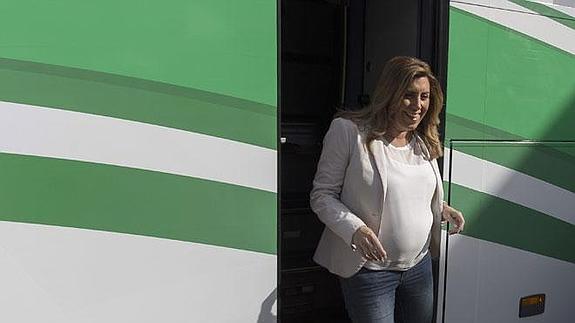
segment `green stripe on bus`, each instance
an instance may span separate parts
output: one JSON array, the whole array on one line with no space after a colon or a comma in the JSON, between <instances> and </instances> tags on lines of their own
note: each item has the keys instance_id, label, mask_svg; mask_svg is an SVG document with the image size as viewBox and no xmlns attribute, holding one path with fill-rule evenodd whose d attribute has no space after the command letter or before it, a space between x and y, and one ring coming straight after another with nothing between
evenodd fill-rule
<instances>
[{"instance_id":1,"label":"green stripe on bus","mask_svg":"<svg viewBox=\"0 0 575 323\"><path fill-rule=\"evenodd\" d=\"M276 194L227 184L175 175L114 166L47 158L5 154L0 154L0 220L91 229L149 236L201 243L272 254L276 254Z\"/></svg>"},{"instance_id":2,"label":"green stripe on bus","mask_svg":"<svg viewBox=\"0 0 575 323\"><path fill-rule=\"evenodd\" d=\"M575 129L572 125L571 119L572 109L575 104L575 78L557 77L557 75L575 75L575 56L537 40L474 15L452 8L450 19L450 37L447 110L451 114L525 138L536 140L556 140L575 139ZM446 137L458 139L454 136L448 131Z\"/></svg>"},{"instance_id":3,"label":"green stripe on bus","mask_svg":"<svg viewBox=\"0 0 575 323\"><path fill-rule=\"evenodd\" d=\"M454 207L462 210L466 218L465 235L509 246L570 262L575 264L575 226L568 223L516 204L454 184L452 184L451 203Z\"/></svg>"},{"instance_id":4,"label":"green stripe on bus","mask_svg":"<svg viewBox=\"0 0 575 323\"><path fill-rule=\"evenodd\" d=\"M564 143L530 145L520 144L502 144L498 143L470 144L463 142L453 142L453 148L464 153L507 167L571 191L575 193L575 143L570 144ZM457 139L520 140L526 139L506 132L502 130L494 128L457 116L447 113L446 118L446 132L450 138ZM448 140L444 147L450 148ZM446 158L450 154L446 152Z\"/></svg>"},{"instance_id":5,"label":"green stripe on bus","mask_svg":"<svg viewBox=\"0 0 575 323\"><path fill-rule=\"evenodd\" d=\"M276 145L276 108L263 104L202 91L156 82L103 73L36 63L0 59L0 100L56 108L143 122L205 134L274 149Z\"/></svg>"},{"instance_id":6,"label":"green stripe on bus","mask_svg":"<svg viewBox=\"0 0 575 323\"><path fill-rule=\"evenodd\" d=\"M550 7L543 4L525 0L508 0L516 4L536 12L551 19L572 29L575 29L575 18L572 17L560 11L554 9Z\"/></svg>"},{"instance_id":7,"label":"green stripe on bus","mask_svg":"<svg viewBox=\"0 0 575 323\"><path fill-rule=\"evenodd\" d=\"M70 0L52 1L3 1L0 13L0 39L1 57L91 70L162 82L237 97L274 106L277 100L277 36L276 1L248 0L237 1L199 0L142 1L138 0L101 0L97 2Z\"/></svg>"}]
</instances>

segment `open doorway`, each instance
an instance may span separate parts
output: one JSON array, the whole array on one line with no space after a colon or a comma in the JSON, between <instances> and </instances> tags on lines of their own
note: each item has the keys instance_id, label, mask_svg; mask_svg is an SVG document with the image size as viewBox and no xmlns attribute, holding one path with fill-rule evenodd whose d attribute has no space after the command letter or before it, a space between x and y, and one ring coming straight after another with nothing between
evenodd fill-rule
<instances>
[{"instance_id":1,"label":"open doorway","mask_svg":"<svg viewBox=\"0 0 575 323\"><path fill-rule=\"evenodd\" d=\"M383 65L389 58L400 55L417 56L430 63L445 87L445 72L447 28L447 1L410 0L406 1L346 0L280 0L281 32L280 110L281 114L280 181L280 201L279 296L278 309L281 322L348 322L337 279L312 261L313 252L324 226L309 208L309 195L316 166L321 150L322 139L337 109L357 109L369 102L369 95L373 89Z\"/></svg>"}]
</instances>

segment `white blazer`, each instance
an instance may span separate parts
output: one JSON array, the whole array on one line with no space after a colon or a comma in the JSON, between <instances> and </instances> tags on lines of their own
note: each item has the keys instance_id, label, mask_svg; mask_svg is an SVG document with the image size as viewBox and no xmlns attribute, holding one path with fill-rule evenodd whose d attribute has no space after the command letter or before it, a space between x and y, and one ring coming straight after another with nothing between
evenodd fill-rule
<instances>
[{"instance_id":1,"label":"white blazer","mask_svg":"<svg viewBox=\"0 0 575 323\"><path fill-rule=\"evenodd\" d=\"M323 148L313 183L310 199L311 208L326 226L317 247L314 257L315 262L342 277L349 277L359 271L366 261L359 252L355 252L351 247L353 234L359 227L366 225L379 235L387 186L387 168L382 141L376 139L370 144L373 155L368 152L365 143L365 135L353 121L337 117L332 122L324 139ZM433 215L430 246L432 257L437 257L439 251L443 194L442 181L436 160L429 161L435 173L437 183L431 206ZM423 141L417 136L417 146L427 158L430 154Z\"/></svg>"}]
</instances>

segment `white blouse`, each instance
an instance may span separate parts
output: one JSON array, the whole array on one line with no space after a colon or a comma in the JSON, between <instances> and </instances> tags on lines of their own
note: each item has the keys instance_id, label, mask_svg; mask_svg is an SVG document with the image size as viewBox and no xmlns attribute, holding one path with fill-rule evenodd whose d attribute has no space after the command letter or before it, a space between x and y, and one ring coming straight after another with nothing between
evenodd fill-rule
<instances>
[{"instance_id":1,"label":"white blouse","mask_svg":"<svg viewBox=\"0 0 575 323\"><path fill-rule=\"evenodd\" d=\"M363 266L372 270L406 270L417 264L428 251L430 240L430 232L433 220L431 204L436 185L436 178L430 162L424 159L420 149L416 149L415 137L405 146L397 148L384 140L384 154L388 164L387 188L380 228L379 239L387 254L387 259L382 262L378 261L369 261Z\"/></svg>"}]
</instances>

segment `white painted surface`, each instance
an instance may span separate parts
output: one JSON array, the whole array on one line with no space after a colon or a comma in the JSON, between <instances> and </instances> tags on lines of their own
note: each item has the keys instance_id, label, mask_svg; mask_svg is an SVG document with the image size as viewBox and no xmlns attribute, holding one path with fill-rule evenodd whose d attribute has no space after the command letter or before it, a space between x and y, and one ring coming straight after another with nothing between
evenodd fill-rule
<instances>
[{"instance_id":1,"label":"white painted surface","mask_svg":"<svg viewBox=\"0 0 575 323\"><path fill-rule=\"evenodd\" d=\"M575 8L575 0L554 0L553 3L557 5L571 7L571 8Z\"/></svg>"},{"instance_id":2,"label":"white painted surface","mask_svg":"<svg viewBox=\"0 0 575 323\"><path fill-rule=\"evenodd\" d=\"M66 159L128 167L205 179L273 192L277 192L277 152L271 149L206 135L144 123L83 113L5 102L0 102L0 152Z\"/></svg>"},{"instance_id":3,"label":"white painted surface","mask_svg":"<svg viewBox=\"0 0 575 323\"><path fill-rule=\"evenodd\" d=\"M564 6L575 7L575 0L536 0L538 1L533 0L529 0L527 1L533 2L547 4L552 4L556 6Z\"/></svg>"},{"instance_id":4,"label":"white painted surface","mask_svg":"<svg viewBox=\"0 0 575 323\"><path fill-rule=\"evenodd\" d=\"M443 305L444 295L445 273L446 261L445 263L446 251L447 230L441 230L441 234L440 249L441 251L439 255L438 272L438 281L437 296L436 319L437 323L443 322Z\"/></svg>"},{"instance_id":5,"label":"white painted surface","mask_svg":"<svg viewBox=\"0 0 575 323\"><path fill-rule=\"evenodd\" d=\"M452 159L453 165L451 179L453 183L509 201L535 210L569 223L575 224L575 193L512 169L461 152L454 149ZM444 161L444 180L449 181L449 150L446 150Z\"/></svg>"},{"instance_id":6,"label":"white painted surface","mask_svg":"<svg viewBox=\"0 0 575 323\"><path fill-rule=\"evenodd\" d=\"M46 323L117 323L150 323L167 322L171 323L210 322L275 322L276 256L252 252L192 243L123 234L50 226L0 222L0 302L2 306L1 321L13 323L41 322Z\"/></svg>"},{"instance_id":7,"label":"white painted surface","mask_svg":"<svg viewBox=\"0 0 575 323\"><path fill-rule=\"evenodd\" d=\"M560 4L556 2L554 3L550 2L544 3L543 4L548 6L553 9L559 11L572 17L575 17L575 1L573 1L570 4L566 3Z\"/></svg>"},{"instance_id":8,"label":"white painted surface","mask_svg":"<svg viewBox=\"0 0 575 323\"><path fill-rule=\"evenodd\" d=\"M510 323L514 322L571 323L575 317L573 302L575 290L575 264L490 242L461 235L449 236L449 244L445 323ZM546 293L546 301L544 314L527 318L519 318L519 301L521 297L540 293Z\"/></svg>"},{"instance_id":9,"label":"white painted surface","mask_svg":"<svg viewBox=\"0 0 575 323\"><path fill-rule=\"evenodd\" d=\"M476 15L534 38L555 47L575 55L575 30L568 27L528 9L505 0L466 0L462 1L451 1L450 5L454 7Z\"/></svg>"}]
</instances>

